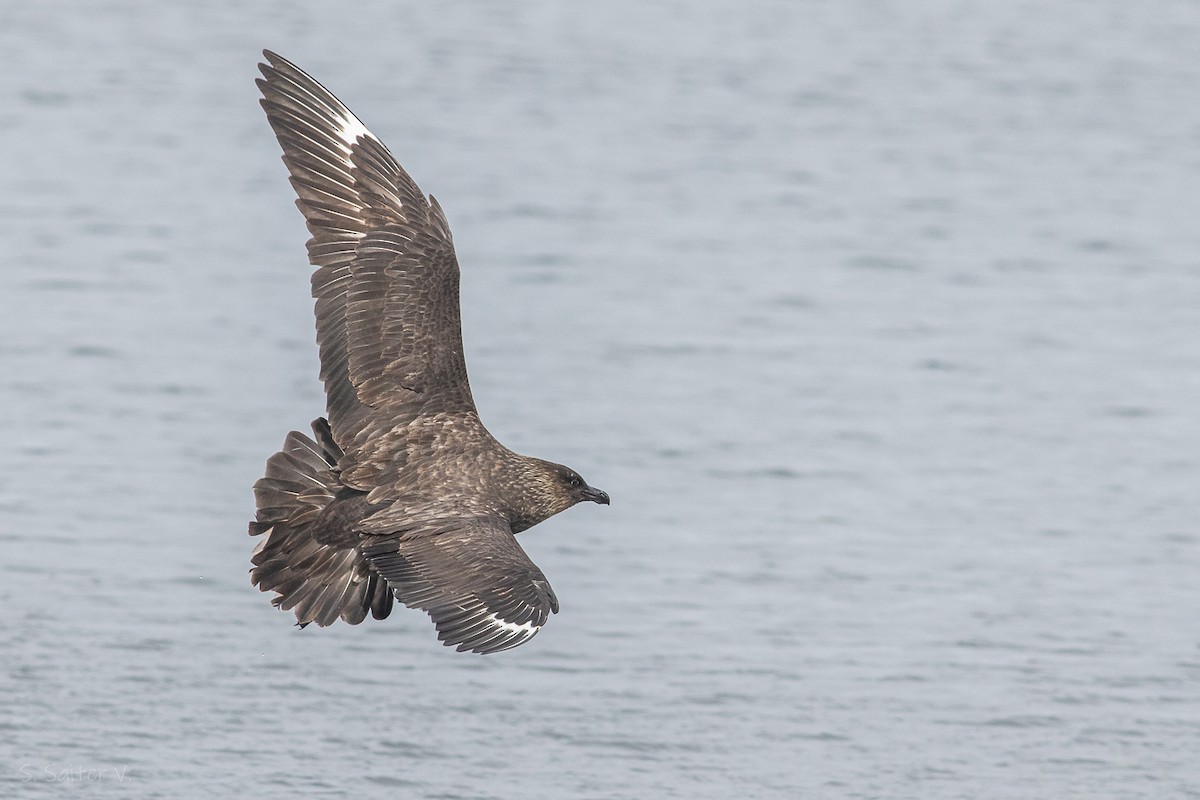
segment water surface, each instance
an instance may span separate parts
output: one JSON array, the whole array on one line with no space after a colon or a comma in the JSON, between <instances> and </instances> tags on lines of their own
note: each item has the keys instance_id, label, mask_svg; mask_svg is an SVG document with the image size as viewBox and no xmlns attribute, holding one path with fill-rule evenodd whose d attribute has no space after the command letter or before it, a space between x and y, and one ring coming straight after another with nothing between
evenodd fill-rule
<instances>
[{"instance_id":1,"label":"water surface","mask_svg":"<svg viewBox=\"0 0 1200 800\"><path fill-rule=\"evenodd\" d=\"M193 798L261 793L308 797L573 798L872 798L1187 797L1200 795L1200 493L1200 194L1200 9L1189 3L788 3L458 4L428 8L383 2L170 5L118 1L11 5L0 28L0 220L5 288L0 294L0 404L7 422L0 466L0 649L0 774L9 795L39 797L82 782L98 797ZM248 583L250 487L286 433L322 413L301 223L252 82L262 46L297 60L348 102L448 212L462 265L465 343L476 400L491 431L515 449L571 464L614 497L611 508L578 508L521 537L553 583L564 609L531 644L494 658L467 657L438 646L423 615L400 612L384 623L299 632Z\"/></svg>"}]
</instances>

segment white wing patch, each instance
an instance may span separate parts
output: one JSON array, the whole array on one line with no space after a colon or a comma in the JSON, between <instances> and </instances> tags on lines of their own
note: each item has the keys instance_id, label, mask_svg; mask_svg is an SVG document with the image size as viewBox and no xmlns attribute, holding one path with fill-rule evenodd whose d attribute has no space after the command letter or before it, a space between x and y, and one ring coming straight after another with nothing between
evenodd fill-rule
<instances>
[{"instance_id":1,"label":"white wing patch","mask_svg":"<svg viewBox=\"0 0 1200 800\"><path fill-rule=\"evenodd\" d=\"M531 621L519 624L506 621L493 612L484 616L474 617L472 621L452 634L444 630L439 638L448 644L456 644L459 651L470 651L480 653L498 652L516 647L532 638L542 628Z\"/></svg>"},{"instance_id":2,"label":"white wing patch","mask_svg":"<svg viewBox=\"0 0 1200 800\"><path fill-rule=\"evenodd\" d=\"M492 612L486 619L489 624L492 628L497 630L515 634L522 634L523 638L536 632L540 628L531 622L520 624L504 621L496 614Z\"/></svg>"},{"instance_id":3,"label":"white wing patch","mask_svg":"<svg viewBox=\"0 0 1200 800\"><path fill-rule=\"evenodd\" d=\"M352 172L354 168L353 157L353 149L361 139L369 139L385 149L379 139L351 112L344 106L339 105L339 116L333 120L337 127L332 132L338 139L337 143L345 156L346 169ZM382 190L396 209L403 209L405 205L404 201L391 190ZM360 240L365 234L357 232L352 235Z\"/></svg>"},{"instance_id":4,"label":"white wing patch","mask_svg":"<svg viewBox=\"0 0 1200 800\"><path fill-rule=\"evenodd\" d=\"M469 644L460 645L459 650L468 649L478 652L498 652L516 647L531 638L540 630L540 626L535 625L532 621L521 624L504 621L497 614L493 613L481 620L489 635L473 637Z\"/></svg>"},{"instance_id":5,"label":"white wing patch","mask_svg":"<svg viewBox=\"0 0 1200 800\"><path fill-rule=\"evenodd\" d=\"M535 625L531 622L520 624L508 622L499 618L497 614L493 613L485 617L475 627L475 631L482 627L486 632L476 633L469 641L459 645L458 651L469 650L476 652L498 652L516 647L531 638L540 630L540 626Z\"/></svg>"},{"instance_id":6,"label":"white wing patch","mask_svg":"<svg viewBox=\"0 0 1200 800\"><path fill-rule=\"evenodd\" d=\"M351 155L353 147L362 136L377 141L376 137L352 114L343 107L344 115L337 121L339 125L337 133L344 144L344 151L347 156Z\"/></svg>"}]
</instances>

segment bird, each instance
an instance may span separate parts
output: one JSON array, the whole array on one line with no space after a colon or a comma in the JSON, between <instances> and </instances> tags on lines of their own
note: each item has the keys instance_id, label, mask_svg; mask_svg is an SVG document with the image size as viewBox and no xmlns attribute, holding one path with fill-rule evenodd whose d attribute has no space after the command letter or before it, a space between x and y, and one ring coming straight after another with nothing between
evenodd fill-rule
<instances>
[{"instance_id":1,"label":"bird","mask_svg":"<svg viewBox=\"0 0 1200 800\"><path fill-rule=\"evenodd\" d=\"M384 145L338 98L295 64L266 49L257 84L308 230L320 371L326 395L326 415L311 422L312 437L292 430L254 485L256 512L248 534L260 538L251 557L251 580L278 608L293 612L298 627L388 618L395 601L428 614L442 643L463 652L490 654L528 642L560 607L549 581L517 542L516 535L582 501L609 505L609 494L588 484L573 468L516 453L499 443L482 424L469 387L462 342L459 291L460 272L446 215L435 198L426 196Z\"/></svg>"}]
</instances>

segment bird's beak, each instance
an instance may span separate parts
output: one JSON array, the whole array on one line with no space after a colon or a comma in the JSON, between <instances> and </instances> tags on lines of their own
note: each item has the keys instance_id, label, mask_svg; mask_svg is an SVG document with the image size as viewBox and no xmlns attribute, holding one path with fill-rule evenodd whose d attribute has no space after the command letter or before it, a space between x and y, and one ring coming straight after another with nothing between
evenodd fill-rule
<instances>
[{"instance_id":1,"label":"bird's beak","mask_svg":"<svg viewBox=\"0 0 1200 800\"><path fill-rule=\"evenodd\" d=\"M610 505L610 500L609 495L604 491L588 486L583 489L581 494L584 499L604 505Z\"/></svg>"}]
</instances>

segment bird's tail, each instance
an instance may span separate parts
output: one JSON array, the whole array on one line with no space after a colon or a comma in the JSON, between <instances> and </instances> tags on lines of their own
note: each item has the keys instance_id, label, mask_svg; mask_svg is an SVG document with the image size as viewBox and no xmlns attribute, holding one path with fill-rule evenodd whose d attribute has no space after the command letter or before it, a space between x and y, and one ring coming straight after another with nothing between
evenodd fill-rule
<instances>
[{"instance_id":1,"label":"bird's tail","mask_svg":"<svg viewBox=\"0 0 1200 800\"><path fill-rule=\"evenodd\" d=\"M339 619L358 625L369 611L377 618L385 618L392 608L392 595L385 580L375 573L353 543L329 535L323 514L342 488L335 469L342 454L331 435L327 421L321 418L311 424L317 441L295 431L288 434L282 450L268 459L265 476L255 483L256 521L249 524L249 534L262 537L252 556L251 582L262 590L276 592L273 604L285 610L293 610L300 626L314 622L324 627Z\"/></svg>"}]
</instances>

